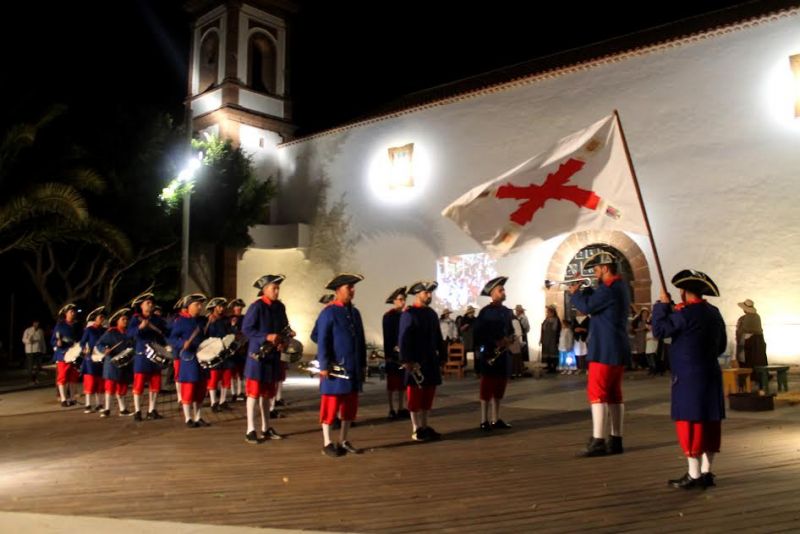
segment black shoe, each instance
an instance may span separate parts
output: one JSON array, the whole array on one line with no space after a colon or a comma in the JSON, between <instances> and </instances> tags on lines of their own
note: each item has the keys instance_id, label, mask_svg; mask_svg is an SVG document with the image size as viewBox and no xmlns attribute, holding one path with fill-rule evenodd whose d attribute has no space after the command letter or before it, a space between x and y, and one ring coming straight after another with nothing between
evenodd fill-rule
<instances>
[{"instance_id":1,"label":"black shoe","mask_svg":"<svg viewBox=\"0 0 800 534\"><path fill-rule=\"evenodd\" d=\"M282 399L280 399L275 401L275 406L281 406L283 407L288 405L288 403Z\"/></svg>"},{"instance_id":2,"label":"black shoe","mask_svg":"<svg viewBox=\"0 0 800 534\"><path fill-rule=\"evenodd\" d=\"M401 409L397 411L398 418L405 419L410 419L410 414L409 410L405 409Z\"/></svg>"},{"instance_id":3,"label":"black shoe","mask_svg":"<svg viewBox=\"0 0 800 534\"><path fill-rule=\"evenodd\" d=\"M86 406L84 410L84 413L91 413L93 412L93 408L90 406Z\"/></svg>"},{"instance_id":4,"label":"black shoe","mask_svg":"<svg viewBox=\"0 0 800 534\"><path fill-rule=\"evenodd\" d=\"M194 428L198 426L194 421L190 420L185 422L185 426L188 428Z\"/></svg>"},{"instance_id":5,"label":"black shoe","mask_svg":"<svg viewBox=\"0 0 800 534\"><path fill-rule=\"evenodd\" d=\"M103 418L108 418L110 415L110 410L103 410L101 413L100 417Z\"/></svg>"},{"instance_id":6,"label":"black shoe","mask_svg":"<svg viewBox=\"0 0 800 534\"><path fill-rule=\"evenodd\" d=\"M133 415L133 419L134 421L141 422L143 419L140 411L136 411Z\"/></svg>"},{"instance_id":7,"label":"black shoe","mask_svg":"<svg viewBox=\"0 0 800 534\"><path fill-rule=\"evenodd\" d=\"M480 430L481 430L485 432L491 432L492 429L492 425L487 421L485 421L480 424Z\"/></svg>"},{"instance_id":8,"label":"black shoe","mask_svg":"<svg viewBox=\"0 0 800 534\"><path fill-rule=\"evenodd\" d=\"M509 424L505 422L501 419L498 419L498 420L492 423L491 425L493 429L508 429L513 427Z\"/></svg>"},{"instance_id":9,"label":"black shoe","mask_svg":"<svg viewBox=\"0 0 800 534\"><path fill-rule=\"evenodd\" d=\"M211 426L211 424L205 421L205 420L201 418L194 422L195 423L195 427L206 427Z\"/></svg>"},{"instance_id":10,"label":"black shoe","mask_svg":"<svg viewBox=\"0 0 800 534\"><path fill-rule=\"evenodd\" d=\"M715 476L712 472L701 473L701 480L704 488L712 487L716 485L714 481Z\"/></svg>"},{"instance_id":11,"label":"black shoe","mask_svg":"<svg viewBox=\"0 0 800 534\"><path fill-rule=\"evenodd\" d=\"M355 447L348 441L343 441L340 446L340 448L348 453L353 454L362 454L363 452L364 451Z\"/></svg>"},{"instance_id":12,"label":"black shoe","mask_svg":"<svg viewBox=\"0 0 800 534\"><path fill-rule=\"evenodd\" d=\"M67 402L68 406L74 406L78 402L72 399L69 399L65 402Z\"/></svg>"},{"instance_id":13,"label":"black shoe","mask_svg":"<svg viewBox=\"0 0 800 534\"><path fill-rule=\"evenodd\" d=\"M322 448L322 454L331 457L337 457L342 456L342 453L335 443L332 442Z\"/></svg>"},{"instance_id":14,"label":"black shoe","mask_svg":"<svg viewBox=\"0 0 800 534\"><path fill-rule=\"evenodd\" d=\"M121 416L128 416L132 415L132 411L131 413L127 408L125 409L120 411L119 414Z\"/></svg>"},{"instance_id":15,"label":"black shoe","mask_svg":"<svg viewBox=\"0 0 800 534\"><path fill-rule=\"evenodd\" d=\"M228 402L224 402L219 404L219 410L222 411L228 411L232 410L232 409Z\"/></svg>"},{"instance_id":16,"label":"black shoe","mask_svg":"<svg viewBox=\"0 0 800 534\"><path fill-rule=\"evenodd\" d=\"M620 454L624 453L622 436L615 436L611 435L610 438L607 449L607 453L611 455L616 454Z\"/></svg>"},{"instance_id":17,"label":"black shoe","mask_svg":"<svg viewBox=\"0 0 800 534\"><path fill-rule=\"evenodd\" d=\"M274 440L279 440L286 439L284 435L280 434L271 427L269 427L266 431L262 433L265 439Z\"/></svg>"},{"instance_id":18,"label":"black shoe","mask_svg":"<svg viewBox=\"0 0 800 534\"><path fill-rule=\"evenodd\" d=\"M704 488L703 481L703 477L695 479L690 476L688 472L684 476L679 479L669 480L667 484L675 488L685 489L687 490L695 488Z\"/></svg>"},{"instance_id":19,"label":"black shoe","mask_svg":"<svg viewBox=\"0 0 800 534\"><path fill-rule=\"evenodd\" d=\"M71 405L67 402L69 401L62 401L61 403L61 407L64 408L66 408L70 406Z\"/></svg>"},{"instance_id":20,"label":"black shoe","mask_svg":"<svg viewBox=\"0 0 800 534\"><path fill-rule=\"evenodd\" d=\"M430 441L427 432L427 428L419 428L414 432L413 432L411 437L413 441L423 442Z\"/></svg>"},{"instance_id":21,"label":"black shoe","mask_svg":"<svg viewBox=\"0 0 800 534\"><path fill-rule=\"evenodd\" d=\"M434 430L434 429L430 427L426 427L425 431L428 438L428 439L433 440L440 440L442 439L442 435Z\"/></svg>"},{"instance_id":22,"label":"black shoe","mask_svg":"<svg viewBox=\"0 0 800 534\"><path fill-rule=\"evenodd\" d=\"M219 405L216 403L215 403L210 406L212 412L217 413L220 411Z\"/></svg>"},{"instance_id":23,"label":"black shoe","mask_svg":"<svg viewBox=\"0 0 800 534\"><path fill-rule=\"evenodd\" d=\"M607 454L606 444L604 439L591 438L587 445L585 450L578 454L583 457L592 457L603 456Z\"/></svg>"},{"instance_id":24,"label":"black shoe","mask_svg":"<svg viewBox=\"0 0 800 534\"><path fill-rule=\"evenodd\" d=\"M146 419L150 420L150 419L154 420L163 419L163 416L158 413L156 409L155 409L147 413Z\"/></svg>"},{"instance_id":25,"label":"black shoe","mask_svg":"<svg viewBox=\"0 0 800 534\"><path fill-rule=\"evenodd\" d=\"M269 416L274 419L285 418L285 416L283 413L273 409L273 410L270 411Z\"/></svg>"},{"instance_id":26,"label":"black shoe","mask_svg":"<svg viewBox=\"0 0 800 534\"><path fill-rule=\"evenodd\" d=\"M262 442L263 440L258 438L257 434L255 431L248 432L245 437L246 444L247 443L254 444L258 444Z\"/></svg>"},{"instance_id":27,"label":"black shoe","mask_svg":"<svg viewBox=\"0 0 800 534\"><path fill-rule=\"evenodd\" d=\"M395 410L391 409L388 414L387 419L390 420L396 420L398 417L397 411L396 413Z\"/></svg>"},{"instance_id":28,"label":"black shoe","mask_svg":"<svg viewBox=\"0 0 800 534\"><path fill-rule=\"evenodd\" d=\"M102 412L104 409L105 408L101 405L99 405L94 408L95 413L96 412Z\"/></svg>"}]
</instances>

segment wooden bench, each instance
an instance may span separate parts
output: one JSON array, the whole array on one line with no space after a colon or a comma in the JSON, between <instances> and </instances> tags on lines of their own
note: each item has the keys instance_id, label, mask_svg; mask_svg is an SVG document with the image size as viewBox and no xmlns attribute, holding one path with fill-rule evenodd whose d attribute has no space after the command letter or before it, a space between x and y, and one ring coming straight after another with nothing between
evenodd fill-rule
<instances>
[{"instance_id":1,"label":"wooden bench","mask_svg":"<svg viewBox=\"0 0 800 534\"><path fill-rule=\"evenodd\" d=\"M776 376L777 387L777 391L788 391L788 374L789 366L771 365L765 366L755 366L754 368L759 384L759 389L768 392L769 384L769 375L774 372Z\"/></svg>"},{"instance_id":2,"label":"wooden bench","mask_svg":"<svg viewBox=\"0 0 800 534\"><path fill-rule=\"evenodd\" d=\"M749 368L728 368L726 369L722 369L723 377L723 388L725 397L728 397L732 393L749 393L752 391L751 376L753 370Z\"/></svg>"}]
</instances>

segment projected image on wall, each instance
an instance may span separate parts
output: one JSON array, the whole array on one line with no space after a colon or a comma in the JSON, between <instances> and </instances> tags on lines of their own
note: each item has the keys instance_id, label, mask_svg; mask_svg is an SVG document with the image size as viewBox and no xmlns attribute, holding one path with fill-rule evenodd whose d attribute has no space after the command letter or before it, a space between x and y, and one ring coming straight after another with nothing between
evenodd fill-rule
<instances>
[{"instance_id":1,"label":"projected image on wall","mask_svg":"<svg viewBox=\"0 0 800 534\"><path fill-rule=\"evenodd\" d=\"M495 267L496 261L487 254L483 253L454 256L441 257L437 262L437 277L438 287L434 294L435 299L434 306L440 310L446 306L457 314L461 314L468 304L476 305L482 288L488 280L498 276Z\"/></svg>"}]
</instances>

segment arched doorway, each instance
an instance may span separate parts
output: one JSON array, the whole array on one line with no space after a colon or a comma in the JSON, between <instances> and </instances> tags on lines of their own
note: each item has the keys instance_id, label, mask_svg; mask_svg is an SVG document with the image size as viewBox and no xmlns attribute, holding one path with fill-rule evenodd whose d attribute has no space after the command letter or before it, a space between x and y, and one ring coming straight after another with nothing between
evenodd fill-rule
<instances>
[{"instance_id":1,"label":"arched doorway","mask_svg":"<svg viewBox=\"0 0 800 534\"><path fill-rule=\"evenodd\" d=\"M631 287L632 295L631 302L638 308L651 305L651 288L652 282L646 258L642 250L632 239L622 232L613 231L590 230L573 233L566 238L552 256L547 273L547 278L553 280L561 280L575 277L576 273L568 274L568 270L573 270L585 260L587 252L600 247L611 249L621 258L621 271ZM565 301L562 291L554 289L546 292L546 305L555 304L560 318L565 316Z\"/></svg>"}]
</instances>

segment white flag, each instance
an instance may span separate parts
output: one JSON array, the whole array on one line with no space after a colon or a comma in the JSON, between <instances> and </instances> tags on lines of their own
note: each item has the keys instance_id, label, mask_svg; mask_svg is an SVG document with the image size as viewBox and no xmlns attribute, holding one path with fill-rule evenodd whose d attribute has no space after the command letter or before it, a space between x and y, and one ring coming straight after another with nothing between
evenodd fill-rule
<instances>
[{"instance_id":1,"label":"white flag","mask_svg":"<svg viewBox=\"0 0 800 534\"><path fill-rule=\"evenodd\" d=\"M474 188L460 197L442 212L494 255L504 255L515 247L532 241L544 240L562 233L586 229L622 230L648 235L635 189L632 171L629 165L616 115L611 115L582 130L563 138L549 150L531 158L492 180Z\"/></svg>"}]
</instances>

